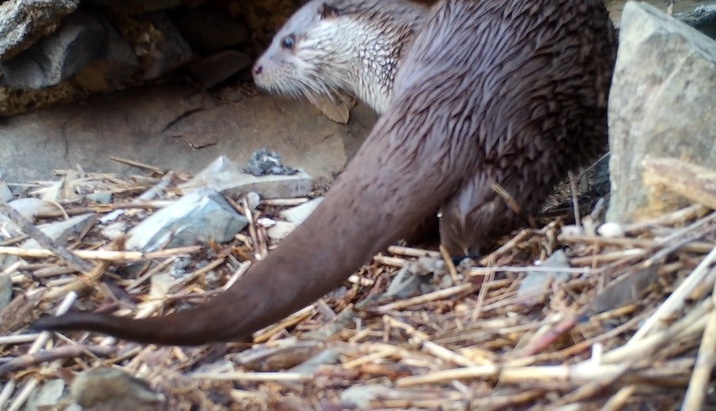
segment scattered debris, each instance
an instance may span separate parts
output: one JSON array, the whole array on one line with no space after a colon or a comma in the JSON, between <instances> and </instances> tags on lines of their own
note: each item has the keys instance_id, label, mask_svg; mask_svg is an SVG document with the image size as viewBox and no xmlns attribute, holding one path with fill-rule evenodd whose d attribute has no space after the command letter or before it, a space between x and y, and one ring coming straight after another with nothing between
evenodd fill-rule
<instances>
[{"instance_id":1,"label":"scattered debris","mask_svg":"<svg viewBox=\"0 0 716 411\"><path fill-rule=\"evenodd\" d=\"M282 163L280 154L276 152L264 148L256 151L252 155L244 172L257 177L268 175L294 175L299 171L290 167L284 166Z\"/></svg>"}]
</instances>

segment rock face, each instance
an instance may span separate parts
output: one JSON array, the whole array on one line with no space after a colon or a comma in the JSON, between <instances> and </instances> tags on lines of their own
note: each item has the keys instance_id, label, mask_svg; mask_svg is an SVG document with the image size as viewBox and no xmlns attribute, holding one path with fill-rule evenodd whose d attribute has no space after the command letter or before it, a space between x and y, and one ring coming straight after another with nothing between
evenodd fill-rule
<instances>
[{"instance_id":1,"label":"rock face","mask_svg":"<svg viewBox=\"0 0 716 411\"><path fill-rule=\"evenodd\" d=\"M606 220L613 222L628 222L643 219L681 206L683 200L675 195L654 192L643 184L641 162L647 156L676 158L709 168L716 167L716 90L716 42L689 26L644 3L628 2L623 11L618 55L609 100L611 198Z\"/></svg>"},{"instance_id":2,"label":"rock face","mask_svg":"<svg viewBox=\"0 0 716 411\"><path fill-rule=\"evenodd\" d=\"M233 104L218 106L208 93L190 87L167 84L152 87L138 88L93 96L78 104L61 105L3 120L0 129L0 147L8 147L0 151L0 172L7 183L52 178L53 170L73 168L79 164L88 171L135 173L137 169L108 159L112 156L127 158L163 168L181 170L191 173L199 172L220 154L243 166L255 150L266 147L279 152L285 164L302 169L315 178L328 178L341 171L361 143L375 120L375 115L367 108L361 107L348 126L336 124L325 118L315 109L300 101L263 96L247 97Z\"/></svg>"},{"instance_id":3,"label":"rock face","mask_svg":"<svg viewBox=\"0 0 716 411\"><path fill-rule=\"evenodd\" d=\"M700 31L713 39L716 39L716 5L704 5L696 8L693 12L676 14L674 16L678 18L682 21Z\"/></svg>"},{"instance_id":4,"label":"rock face","mask_svg":"<svg viewBox=\"0 0 716 411\"><path fill-rule=\"evenodd\" d=\"M249 36L243 19L245 12L228 14L229 4L194 0L88 0L84 1L0 0L0 117L8 117L55 103L76 100L96 92L107 92L151 82L175 73L196 60L204 59L188 71L206 87L213 87L250 66L249 42L256 42L256 36Z\"/></svg>"},{"instance_id":5,"label":"rock face","mask_svg":"<svg viewBox=\"0 0 716 411\"><path fill-rule=\"evenodd\" d=\"M36 41L46 35L53 32L58 26L62 18L77 9L80 0L16 0L12 1L0 1L0 62L11 58L31 45Z\"/></svg>"},{"instance_id":6,"label":"rock face","mask_svg":"<svg viewBox=\"0 0 716 411\"><path fill-rule=\"evenodd\" d=\"M62 20L60 27L53 33L11 59L0 63L0 69L3 73L2 85L12 88L24 88L39 89L57 84L75 74L95 59L103 50L107 34L105 29L99 21L88 14L79 11L73 13Z\"/></svg>"}]
</instances>

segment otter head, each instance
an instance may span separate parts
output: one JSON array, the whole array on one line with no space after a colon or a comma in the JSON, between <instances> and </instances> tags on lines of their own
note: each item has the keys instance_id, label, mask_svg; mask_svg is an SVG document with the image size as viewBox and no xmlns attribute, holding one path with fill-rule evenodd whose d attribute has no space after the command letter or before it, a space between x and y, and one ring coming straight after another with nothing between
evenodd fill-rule
<instances>
[{"instance_id":1,"label":"otter head","mask_svg":"<svg viewBox=\"0 0 716 411\"><path fill-rule=\"evenodd\" d=\"M315 0L306 4L295 13L276 34L267 50L262 54L253 67L252 73L256 85L270 92L297 97L315 94L331 95L338 89L348 89L350 67L358 56L348 57L350 44L360 40L352 30L356 27L348 18L344 18L336 7L322 0Z\"/></svg>"}]
</instances>

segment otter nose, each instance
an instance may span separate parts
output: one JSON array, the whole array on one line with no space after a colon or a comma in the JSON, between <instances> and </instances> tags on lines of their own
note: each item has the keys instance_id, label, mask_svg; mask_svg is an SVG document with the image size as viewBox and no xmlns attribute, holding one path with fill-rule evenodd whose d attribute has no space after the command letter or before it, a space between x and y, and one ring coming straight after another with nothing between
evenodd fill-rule
<instances>
[{"instance_id":1,"label":"otter nose","mask_svg":"<svg viewBox=\"0 0 716 411\"><path fill-rule=\"evenodd\" d=\"M258 64L254 66L253 70L253 74L255 75L259 75L262 73L263 69L262 65Z\"/></svg>"}]
</instances>

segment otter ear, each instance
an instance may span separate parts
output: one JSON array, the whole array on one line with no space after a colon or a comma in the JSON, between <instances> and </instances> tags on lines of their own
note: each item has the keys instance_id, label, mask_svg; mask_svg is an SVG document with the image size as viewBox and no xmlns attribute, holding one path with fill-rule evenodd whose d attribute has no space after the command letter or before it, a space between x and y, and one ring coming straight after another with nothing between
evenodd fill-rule
<instances>
[{"instance_id":1,"label":"otter ear","mask_svg":"<svg viewBox=\"0 0 716 411\"><path fill-rule=\"evenodd\" d=\"M325 3L322 3L318 10L318 15L319 15L321 19L335 18L339 15L339 11L335 7L328 4L324 2Z\"/></svg>"}]
</instances>

